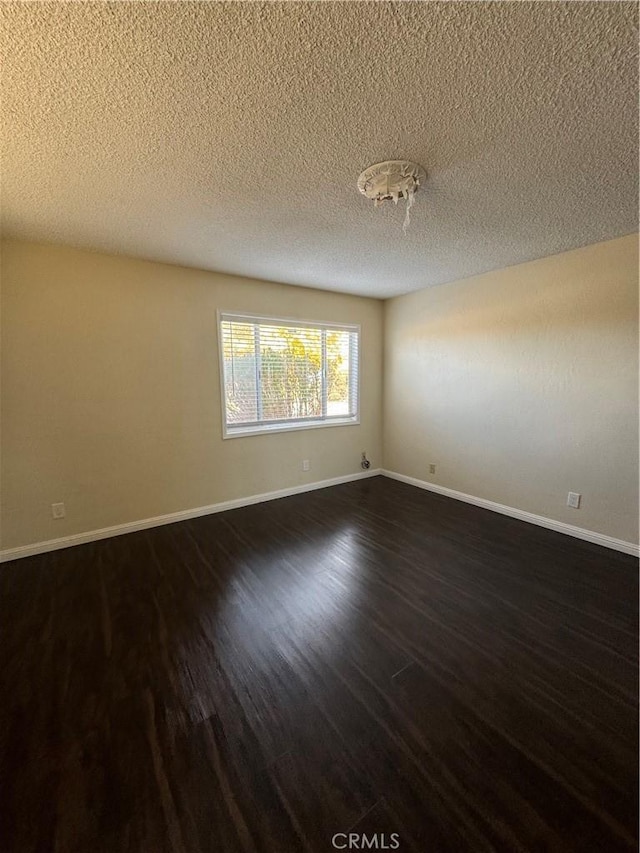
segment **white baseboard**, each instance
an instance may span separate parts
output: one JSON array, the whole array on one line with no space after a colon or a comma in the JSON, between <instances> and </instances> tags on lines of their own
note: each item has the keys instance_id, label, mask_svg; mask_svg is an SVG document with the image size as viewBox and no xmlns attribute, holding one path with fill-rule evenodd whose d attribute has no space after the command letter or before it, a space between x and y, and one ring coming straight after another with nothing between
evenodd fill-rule
<instances>
[{"instance_id":1,"label":"white baseboard","mask_svg":"<svg viewBox=\"0 0 640 853\"><path fill-rule=\"evenodd\" d=\"M0 563L116 536L230 510L276 499L379 475L383 472L379 468L361 473L357 473L273 491L168 514L81 533L46 541L0 551Z\"/></svg>"},{"instance_id":2,"label":"white baseboard","mask_svg":"<svg viewBox=\"0 0 640 853\"><path fill-rule=\"evenodd\" d=\"M427 490L590 542L635 556L640 556L640 546L626 541L541 516L384 469L374 469L366 472L348 475L200 507L118 525L0 551L0 563L99 540L246 506L366 478L381 475Z\"/></svg>"},{"instance_id":3,"label":"white baseboard","mask_svg":"<svg viewBox=\"0 0 640 853\"><path fill-rule=\"evenodd\" d=\"M639 545L558 521L461 492L391 471L383 469L379 472L384 476L436 493L484 508L505 515L603 546L615 550L635 556L640 556L640 549Z\"/></svg>"}]
</instances>

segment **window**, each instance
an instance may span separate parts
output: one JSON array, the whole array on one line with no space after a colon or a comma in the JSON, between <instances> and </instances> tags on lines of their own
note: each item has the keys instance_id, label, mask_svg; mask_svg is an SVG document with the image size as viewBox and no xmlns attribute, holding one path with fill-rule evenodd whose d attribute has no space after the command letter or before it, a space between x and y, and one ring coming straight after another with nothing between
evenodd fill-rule
<instances>
[{"instance_id":1,"label":"window","mask_svg":"<svg viewBox=\"0 0 640 853\"><path fill-rule=\"evenodd\" d=\"M223 434L225 438L262 432L359 423L358 374L359 326L352 326L302 322L220 313L219 318L219 333L222 380Z\"/></svg>"}]
</instances>

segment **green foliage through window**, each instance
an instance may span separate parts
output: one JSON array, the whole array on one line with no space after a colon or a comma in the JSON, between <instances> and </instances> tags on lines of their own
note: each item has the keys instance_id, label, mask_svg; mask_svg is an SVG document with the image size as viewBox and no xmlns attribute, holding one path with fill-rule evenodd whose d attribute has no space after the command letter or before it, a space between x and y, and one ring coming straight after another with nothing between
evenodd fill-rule
<instances>
[{"instance_id":1,"label":"green foliage through window","mask_svg":"<svg viewBox=\"0 0 640 853\"><path fill-rule=\"evenodd\" d=\"M220 325L222 344L226 426L230 428L316 420L357 419L358 330L354 328L340 328L287 325L265 319L254 321L223 314Z\"/></svg>"}]
</instances>

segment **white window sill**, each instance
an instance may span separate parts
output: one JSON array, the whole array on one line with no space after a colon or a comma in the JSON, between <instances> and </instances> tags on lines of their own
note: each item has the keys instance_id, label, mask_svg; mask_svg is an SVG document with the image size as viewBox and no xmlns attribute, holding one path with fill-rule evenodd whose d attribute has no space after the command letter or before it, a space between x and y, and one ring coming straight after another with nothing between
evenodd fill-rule
<instances>
[{"instance_id":1,"label":"white window sill","mask_svg":"<svg viewBox=\"0 0 640 853\"><path fill-rule=\"evenodd\" d=\"M335 418L314 422L303 422L299 421L288 423L279 423L271 425L266 424L262 424L258 426L253 425L246 427L223 427L223 439L238 438L255 435L261 435L303 430L350 425L360 425L359 417L351 417L349 418Z\"/></svg>"}]
</instances>

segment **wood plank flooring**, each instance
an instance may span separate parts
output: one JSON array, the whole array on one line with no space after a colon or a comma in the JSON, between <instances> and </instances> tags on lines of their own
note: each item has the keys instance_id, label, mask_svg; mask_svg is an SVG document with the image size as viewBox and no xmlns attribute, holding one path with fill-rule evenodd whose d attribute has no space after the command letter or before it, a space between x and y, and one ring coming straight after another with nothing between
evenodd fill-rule
<instances>
[{"instance_id":1,"label":"wood plank flooring","mask_svg":"<svg viewBox=\"0 0 640 853\"><path fill-rule=\"evenodd\" d=\"M379 477L9 563L0 569L2 695L1 738L0 850L68 853L203 853L332 851L335 833L355 833L388 848L397 832L401 851L633 851L637 837L637 561L630 557Z\"/></svg>"}]
</instances>

